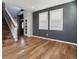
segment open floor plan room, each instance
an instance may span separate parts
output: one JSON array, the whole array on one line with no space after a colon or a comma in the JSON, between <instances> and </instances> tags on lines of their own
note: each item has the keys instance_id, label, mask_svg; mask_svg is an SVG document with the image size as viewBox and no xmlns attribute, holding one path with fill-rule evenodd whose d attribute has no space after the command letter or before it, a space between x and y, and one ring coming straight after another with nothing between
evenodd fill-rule
<instances>
[{"instance_id":1,"label":"open floor plan room","mask_svg":"<svg viewBox=\"0 0 79 59\"><path fill-rule=\"evenodd\" d=\"M2 58L5 59L77 59L77 1L75 0L3 0L2 3Z\"/></svg>"}]
</instances>

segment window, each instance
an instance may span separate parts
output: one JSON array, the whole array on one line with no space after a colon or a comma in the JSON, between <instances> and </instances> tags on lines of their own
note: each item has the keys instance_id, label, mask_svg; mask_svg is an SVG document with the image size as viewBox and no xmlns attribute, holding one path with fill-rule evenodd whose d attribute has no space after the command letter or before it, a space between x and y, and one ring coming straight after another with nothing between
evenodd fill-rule
<instances>
[{"instance_id":1,"label":"window","mask_svg":"<svg viewBox=\"0 0 79 59\"><path fill-rule=\"evenodd\" d=\"M39 13L39 29L46 30L48 30L48 12L42 12L44 13Z\"/></svg>"},{"instance_id":2,"label":"window","mask_svg":"<svg viewBox=\"0 0 79 59\"><path fill-rule=\"evenodd\" d=\"M48 23L49 25L49 30L55 30L62 31L63 29L63 8L59 9L53 10L51 10L49 14L50 14L49 17L49 22L48 19L48 12L45 12L39 13L39 29L42 30L48 30Z\"/></svg>"},{"instance_id":3,"label":"window","mask_svg":"<svg viewBox=\"0 0 79 59\"><path fill-rule=\"evenodd\" d=\"M58 30L62 31L63 29L63 8L59 9L53 10L50 11L50 28L49 26L50 30Z\"/></svg>"}]
</instances>

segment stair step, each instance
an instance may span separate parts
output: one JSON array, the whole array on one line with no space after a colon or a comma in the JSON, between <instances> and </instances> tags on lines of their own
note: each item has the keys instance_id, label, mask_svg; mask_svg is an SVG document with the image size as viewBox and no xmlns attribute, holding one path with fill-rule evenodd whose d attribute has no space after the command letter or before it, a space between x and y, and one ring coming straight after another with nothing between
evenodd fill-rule
<instances>
[{"instance_id":1,"label":"stair step","mask_svg":"<svg viewBox=\"0 0 79 59\"><path fill-rule=\"evenodd\" d=\"M2 24L2 28L8 28L8 26L3 26Z\"/></svg>"},{"instance_id":2,"label":"stair step","mask_svg":"<svg viewBox=\"0 0 79 59\"><path fill-rule=\"evenodd\" d=\"M9 39L11 39L11 37L3 37L2 39L4 40Z\"/></svg>"},{"instance_id":3,"label":"stair step","mask_svg":"<svg viewBox=\"0 0 79 59\"><path fill-rule=\"evenodd\" d=\"M6 31L10 32L10 30L5 28L6 29L1 29L5 32Z\"/></svg>"},{"instance_id":4,"label":"stair step","mask_svg":"<svg viewBox=\"0 0 79 59\"><path fill-rule=\"evenodd\" d=\"M14 43L14 40L12 39L7 39L9 40L4 40L4 42L3 46L5 46L10 45Z\"/></svg>"},{"instance_id":5,"label":"stair step","mask_svg":"<svg viewBox=\"0 0 79 59\"><path fill-rule=\"evenodd\" d=\"M9 34L11 32L5 32L7 31L1 33L5 34Z\"/></svg>"},{"instance_id":6,"label":"stair step","mask_svg":"<svg viewBox=\"0 0 79 59\"><path fill-rule=\"evenodd\" d=\"M2 27L2 29L10 29L7 27Z\"/></svg>"},{"instance_id":7,"label":"stair step","mask_svg":"<svg viewBox=\"0 0 79 59\"><path fill-rule=\"evenodd\" d=\"M7 32L8 33L3 32L2 35L11 35L11 33Z\"/></svg>"},{"instance_id":8,"label":"stair step","mask_svg":"<svg viewBox=\"0 0 79 59\"><path fill-rule=\"evenodd\" d=\"M3 37L10 36L10 34L5 35L7 34L2 34Z\"/></svg>"},{"instance_id":9,"label":"stair step","mask_svg":"<svg viewBox=\"0 0 79 59\"><path fill-rule=\"evenodd\" d=\"M9 27L5 24L3 25L2 26L2 27ZM6 26L4 26L4 25L5 25Z\"/></svg>"},{"instance_id":10,"label":"stair step","mask_svg":"<svg viewBox=\"0 0 79 59\"><path fill-rule=\"evenodd\" d=\"M10 30L5 29L5 31L3 29L3 33L4 32L10 32Z\"/></svg>"},{"instance_id":11,"label":"stair step","mask_svg":"<svg viewBox=\"0 0 79 59\"><path fill-rule=\"evenodd\" d=\"M9 36L5 36L1 38L6 39L10 39L11 37L12 36L7 37Z\"/></svg>"}]
</instances>

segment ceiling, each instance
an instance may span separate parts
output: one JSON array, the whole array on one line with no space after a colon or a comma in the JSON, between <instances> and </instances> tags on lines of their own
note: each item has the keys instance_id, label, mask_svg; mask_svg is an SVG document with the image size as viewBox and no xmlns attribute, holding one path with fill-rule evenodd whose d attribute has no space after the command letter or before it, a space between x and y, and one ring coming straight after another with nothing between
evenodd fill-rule
<instances>
[{"instance_id":1,"label":"ceiling","mask_svg":"<svg viewBox=\"0 0 79 59\"><path fill-rule=\"evenodd\" d=\"M7 3L5 4L16 6L20 8L26 9L28 11L33 11L31 12L39 10L53 6L65 3L70 2L75 0L3 0L3 2Z\"/></svg>"}]
</instances>

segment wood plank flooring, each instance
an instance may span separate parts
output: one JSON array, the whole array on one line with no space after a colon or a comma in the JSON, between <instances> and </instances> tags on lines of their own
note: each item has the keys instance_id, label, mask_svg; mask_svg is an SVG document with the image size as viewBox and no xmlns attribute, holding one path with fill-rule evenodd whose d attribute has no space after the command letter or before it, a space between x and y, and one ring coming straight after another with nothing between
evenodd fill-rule
<instances>
[{"instance_id":1,"label":"wood plank flooring","mask_svg":"<svg viewBox=\"0 0 79 59\"><path fill-rule=\"evenodd\" d=\"M3 59L77 59L77 47L73 45L66 44L53 41L46 40L38 38L32 37L28 38L20 38L22 39L17 42L12 41L14 40L10 40L4 41L4 44L2 53L3 57L2 55Z\"/></svg>"}]
</instances>

